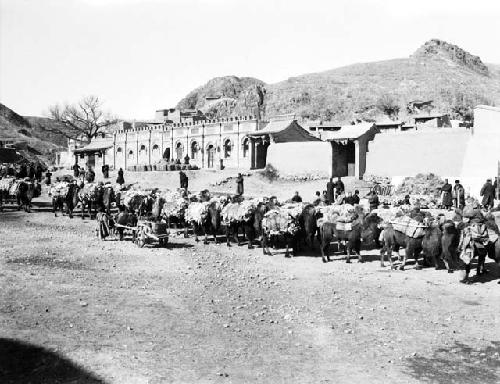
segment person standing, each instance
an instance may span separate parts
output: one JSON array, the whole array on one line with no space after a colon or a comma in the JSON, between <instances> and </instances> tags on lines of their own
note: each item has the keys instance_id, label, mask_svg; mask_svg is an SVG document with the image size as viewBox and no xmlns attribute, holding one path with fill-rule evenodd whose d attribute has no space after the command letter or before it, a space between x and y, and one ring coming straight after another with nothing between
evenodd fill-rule
<instances>
[{"instance_id":1,"label":"person standing","mask_svg":"<svg viewBox=\"0 0 500 384\"><path fill-rule=\"evenodd\" d=\"M78 178L80 174L80 168L78 164L76 163L72 166L73 172L73 174L75 178Z\"/></svg>"},{"instance_id":2,"label":"person standing","mask_svg":"<svg viewBox=\"0 0 500 384\"><path fill-rule=\"evenodd\" d=\"M326 194L326 199L328 204L332 204L334 202L335 198L335 183L333 182L333 178L330 178L329 182L327 184L326 189L327 187Z\"/></svg>"},{"instance_id":3,"label":"person standing","mask_svg":"<svg viewBox=\"0 0 500 384\"><path fill-rule=\"evenodd\" d=\"M453 189L453 195L454 205L456 208L463 209L465 206L465 191L459 180L455 180L455 183Z\"/></svg>"},{"instance_id":4,"label":"person standing","mask_svg":"<svg viewBox=\"0 0 500 384\"><path fill-rule=\"evenodd\" d=\"M492 183L492 179L487 179L486 183L483 186L480 192L480 196L482 196L483 197L482 202L483 207L486 209L490 209L494 207L495 189Z\"/></svg>"},{"instance_id":5,"label":"person standing","mask_svg":"<svg viewBox=\"0 0 500 384\"><path fill-rule=\"evenodd\" d=\"M453 204L452 197L452 187L450 183L449 185L448 179L445 179L445 183L441 188L442 200L442 204L446 209L450 210Z\"/></svg>"},{"instance_id":6,"label":"person standing","mask_svg":"<svg viewBox=\"0 0 500 384\"><path fill-rule=\"evenodd\" d=\"M34 166L35 165L31 163L28 169L28 178L32 180L34 180L35 179L36 171Z\"/></svg>"},{"instance_id":7,"label":"person standing","mask_svg":"<svg viewBox=\"0 0 500 384\"><path fill-rule=\"evenodd\" d=\"M52 173L51 174L50 169L47 169L45 176L45 183L48 187L49 186L51 185L51 181Z\"/></svg>"},{"instance_id":8,"label":"person standing","mask_svg":"<svg viewBox=\"0 0 500 384\"><path fill-rule=\"evenodd\" d=\"M373 210L378 208L379 204L380 204L378 195L375 189L371 189L373 190L370 192L368 200L369 202L370 211L374 211Z\"/></svg>"},{"instance_id":9,"label":"person standing","mask_svg":"<svg viewBox=\"0 0 500 384\"><path fill-rule=\"evenodd\" d=\"M238 196L242 196L244 192L244 181L243 177L241 173L238 173L238 176L236 181L237 187L237 194Z\"/></svg>"},{"instance_id":10,"label":"person standing","mask_svg":"<svg viewBox=\"0 0 500 384\"><path fill-rule=\"evenodd\" d=\"M40 183L41 183L43 175L43 168L41 164L39 162L36 167L35 176L36 180Z\"/></svg>"},{"instance_id":11,"label":"person standing","mask_svg":"<svg viewBox=\"0 0 500 384\"><path fill-rule=\"evenodd\" d=\"M188 189L188 177L185 173L185 172L181 170L179 173L180 181L180 188L186 190Z\"/></svg>"},{"instance_id":12,"label":"person standing","mask_svg":"<svg viewBox=\"0 0 500 384\"><path fill-rule=\"evenodd\" d=\"M94 181L95 177L95 173L92 168L92 167L89 166L87 171L85 175L85 178L88 183L92 183Z\"/></svg>"},{"instance_id":13,"label":"person standing","mask_svg":"<svg viewBox=\"0 0 500 384\"><path fill-rule=\"evenodd\" d=\"M120 187L125 183L124 178L124 172L122 168L121 167L118 171L118 175L116 181L116 183L120 185Z\"/></svg>"},{"instance_id":14,"label":"person standing","mask_svg":"<svg viewBox=\"0 0 500 384\"><path fill-rule=\"evenodd\" d=\"M345 190L345 187L343 182L342 181L340 176L339 176L335 184L335 190L336 196L340 196L340 195L344 194Z\"/></svg>"},{"instance_id":15,"label":"person standing","mask_svg":"<svg viewBox=\"0 0 500 384\"><path fill-rule=\"evenodd\" d=\"M355 189L354 194L351 199L352 203L352 205L356 205L360 203L359 190L356 190Z\"/></svg>"},{"instance_id":16,"label":"person standing","mask_svg":"<svg viewBox=\"0 0 500 384\"><path fill-rule=\"evenodd\" d=\"M291 199L291 201L295 203L299 203L303 201L302 200L301 196L300 196L298 191L296 191L294 195Z\"/></svg>"}]
</instances>

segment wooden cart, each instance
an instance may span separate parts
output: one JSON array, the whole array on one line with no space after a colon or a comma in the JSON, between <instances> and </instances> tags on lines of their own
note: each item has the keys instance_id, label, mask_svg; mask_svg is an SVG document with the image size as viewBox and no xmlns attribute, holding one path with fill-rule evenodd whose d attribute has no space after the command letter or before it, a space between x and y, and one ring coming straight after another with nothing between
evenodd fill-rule
<instances>
[{"instance_id":1,"label":"wooden cart","mask_svg":"<svg viewBox=\"0 0 500 384\"><path fill-rule=\"evenodd\" d=\"M136 239L135 240L136 245L141 248L147 244L151 244L157 242L160 246L164 246L168 243L168 239L169 235L166 223L157 223L145 221L138 223Z\"/></svg>"}]
</instances>

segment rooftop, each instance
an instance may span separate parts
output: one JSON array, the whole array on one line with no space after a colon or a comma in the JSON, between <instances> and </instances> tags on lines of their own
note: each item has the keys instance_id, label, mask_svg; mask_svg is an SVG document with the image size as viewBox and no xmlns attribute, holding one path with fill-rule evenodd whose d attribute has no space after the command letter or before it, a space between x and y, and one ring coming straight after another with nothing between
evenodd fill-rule
<instances>
[{"instance_id":1,"label":"rooftop","mask_svg":"<svg viewBox=\"0 0 500 384\"><path fill-rule=\"evenodd\" d=\"M323 132L322 137L323 140L332 141L338 140L353 139L357 139L367 133L374 125L373 123L361 123L354 125L348 125L342 126L340 130L336 131L329 131Z\"/></svg>"}]
</instances>

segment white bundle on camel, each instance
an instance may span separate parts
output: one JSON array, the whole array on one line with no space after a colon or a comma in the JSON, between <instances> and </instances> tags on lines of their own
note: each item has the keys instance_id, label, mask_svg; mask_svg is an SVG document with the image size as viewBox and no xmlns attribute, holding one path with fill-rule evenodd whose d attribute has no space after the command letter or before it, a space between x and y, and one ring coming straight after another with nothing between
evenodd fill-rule
<instances>
[{"instance_id":1,"label":"white bundle on camel","mask_svg":"<svg viewBox=\"0 0 500 384\"><path fill-rule=\"evenodd\" d=\"M128 190L123 193L122 197L122 201L125 206L129 206L131 202L136 196L145 197L149 196L150 192L148 191L134 190Z\"/></svg>"},{"instance_id":2,"label":"white bundle on camel","mask_svg":"<svg viewBox=\"0 0 500 384\"><path fill-rule=\"evenodd\" d=\"M203 217L206 215L210 202L193 202L188 205L185 215L185 218L186 222L195 222L201 225Z\"/></svg>"},{"instance_id":3,"label":"white bundle on camel","mask_svg":"<svg viewBox=\"0 0 500 384\"><path fill-rule=\"evenodd\" d=\"M423 237L425 233L425 229L427 226L420 222L408 216L401 216L403 217L398 217L392 220L391 223L394 229L395 230L403 233L410 237L414 238L418 238Z\"/></svg>"},{"instance_id":4,"label":"white bundle on camel","mask_svg":"<svg viewBox=\"0 0 500 384\"><path fill-rule=\"evenodd\" d=\"M221 213L222 220L224 224L228 225L234 222L239 222L244 221L249 219L251 213L255 208L255 203L251 200L245 200L240 203L230 203L223 207Z\"/></svg>"},{"instance_id":5,"label":"white bundle on camel","mask_svg":"<svg viewBox=\"0 0 500 384\"><path fill-rule=\"evenodd\" d=\"M103 187L98 184L99 183L88 183L83 186L83 187L78 193L81 199L87 199L94 200L97 198L99 190Z\"/></svg>"},{"instance_id":6,"label":"white bundle on camel","mask_svg":"<svg viewBox=\"0 0 500 384\"><path fill-rule=\"evenodd\" d=\"M50 195L54 197L62 196L66 196L68 192L69 188L69 183L64 181L62 181L54 184L50 189Z\"/></svg>"},{"instance_id":7,"label":"white bundle on camel","mask_svg":"<svg viewBox=\"0 0 500 384\"><path fill-rule=\"evenodd\" d=\"M289 209L283 209L283 207L279 207L268 212L264 216L262 222L262 228L271 235L277 235L287 233L294 234L298 231L299 227L298 228L296 217L291 216L289 212L294 212Z\"/></svg>"},{"instance_id":8,"label":"white bundle on camel","mask_svg":"<svg viewBox=\"0 0 500 384\"><path fill-rule=\"evenodd\" d=\"M18 195L17 194L19 187L23 181L24 180L16 179L15 179L10 186L8 194L12 196Z\"/></svg>"},{"instance_id":9,"label":"white bundle on camel","mask_svg":"<svg viewBox=\"0 0 500 384\"><path fill-rule=\"evenodd\" d=\"M15 178L13 177L5 177L1 179L0 180L0 191L7 192L9 191L11 187L15 180Z\"/></svg>"},{"instance_id":10,"label":"white bundle on camel","mask_svg":"<svg viewBox=\"0 0 500 384\"><path fill-rule=\"evenodd\" d=\"M283 205L280 208L281 211L284 211L293 218L295 219L299 217L301 215L305 205L304 203L287 203Z\"/></svg>"},{"instance_id":11,"label":"white bundle on camel","mask_svg":"<svg viewBox=\"0 0 500 384\"><path fill-rule=\"evenodd\" d=\"M164 216L169 217L175 217L179 218L183 215L188 205L186 201L182 196L180 192L167 190L160 193L160 197L164 199L165 202L162 209Z\"/></svg>"}]
</instances>

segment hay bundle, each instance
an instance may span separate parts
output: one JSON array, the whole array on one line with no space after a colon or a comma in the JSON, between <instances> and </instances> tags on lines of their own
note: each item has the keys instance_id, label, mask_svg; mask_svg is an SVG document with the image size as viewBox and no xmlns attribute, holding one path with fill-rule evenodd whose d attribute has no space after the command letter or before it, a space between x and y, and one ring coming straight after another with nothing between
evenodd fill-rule
<instances>
[{"instance_id":1,"label":"hay bundle","mask_svg":"<svg viewBox=\"0 0 500 384\"><path fill-rule=\"evenodd\" d=\"M60 182L58 182L53 185L50 189L50 195L54 197L65 196L68 194L69 187L69 183L64 181Z\"/></svg>"},{"instance_id":2,"label":"hay bundle","mask_svg":"<svg viewBox=\"0 0 500 384\"><path fill-rule=\"evenodd\" d=\"M10 186L8 191L9 195L13 196L17 195L17 193L21 184L23 183L23 180L17 179L15 179Z\"/></svg>"},{"instance_id":3,"label":"hay bundle","mask_svg":"<svg viewBox=\"0 0 500 384\"><path fill-rule=\"evenodd\" d=\"M419 238L424 236L426 226L418 221L408 216L401 216L403 217L398 217L390 221L392 225L395 230L401 232L410 237L415 238Z\"/></svg>"},{"instance_id":4,"label":"hay bundle","mask_svg":"<svg viewBox=\"0 0 500 384\"><path fill-rule=\"evenodd\" d=\"M164 216L169 217L174 217L179 218L183 216L188 206L187 201L183 198L179 192L175 191L168 191L161 193L161 197L163 198L165 202L163 206L163 212Z\"/></svg>"},{"instance_id":5,"label":"hay bundle","mask_svg":"<svg viewBox=\"0 0 500 384\"><path fill-rule=\"evenodd\" d=\"M221 215L224 224L228 225L234 222L238 222L245 221L249 219L251 214L255 208L255 203L251 200L245 200L240 203L231 203L222 208Z\"/></svg>"},{"instance_id":6,"label":"hay bundle","mask_svg":"<svg viewBox=\"0 0 500 384\"><path fill-rule=\"evenodd\" d=\"M264 216L262 222L262 227L265 231L271 235L277 235L286 233L293 234L297 232L299 228L297 224L295 219L289 214L289 210L285 210L281 208L269 211Z\"/></svg>"},{"instance_id":7,"label":"hay bundle","mask_svg":"<svg viewBox=\"0 0 500 384\"><path fill-rule=\"evenodd\" d=\"M201 224L204 217L206 216L210 202L193 202L188 205L188 206L185 213L185 220L188 222L195 222L199 224Z\"/></svg>"},{"instance_id":8,"label":"hay bundle","mask_svg":"<svg viewBox=\"0 0 500 384\"><path fill-rule=\"evenodd\" d=\"M6 177L1 179L0 180L0 191L7 192L9 192L10 189L15 180L15 178L13 177Z\"/></svg>"}]
</instances>

